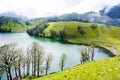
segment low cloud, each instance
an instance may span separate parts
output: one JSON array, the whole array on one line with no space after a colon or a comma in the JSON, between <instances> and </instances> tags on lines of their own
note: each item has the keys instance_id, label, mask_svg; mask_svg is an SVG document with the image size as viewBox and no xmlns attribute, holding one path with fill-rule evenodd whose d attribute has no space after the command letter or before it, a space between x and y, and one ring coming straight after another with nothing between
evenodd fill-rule
<instances>
[{"instance_id":1,"label":"low cloud","mask_svg":"<svg viewBox=\"0 0 120 80\"><path fill-rule=\"evenodd\" d=\"M90 11L98 11L104 7L110 5L115 5L119 3L120 3L120 1L118 0L51 0L53 1L49 0L0 0L0 13L11 11L15 12L19 14L24 15L30 18L37 17L47 16L54 15L60 15L65 13L69 13L73 12L82 13Z\"/></svg>"},{"instance_id":2,"label":"low cloud","mask_svg":"<svg viewBox=\"0 0 120 80\"><path fill-rule=\"evenodd\" d=\"M82 2L87 0L63 0L64 3L66 7L73 7L80 4Z\"/></svg>"}]
</instances>

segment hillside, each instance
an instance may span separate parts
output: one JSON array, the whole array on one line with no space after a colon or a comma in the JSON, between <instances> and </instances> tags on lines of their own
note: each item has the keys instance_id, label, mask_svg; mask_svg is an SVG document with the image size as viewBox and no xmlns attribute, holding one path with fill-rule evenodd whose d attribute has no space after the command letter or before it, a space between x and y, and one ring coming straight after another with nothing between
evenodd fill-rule
<instances>
[{"instance_id":1,"label":"hillside","mask_svg":"<svg viewBox=\"0 0 120 80\"><path fill-rule=\"evenodd\" d=\"M105 46L117 49L120 53L120 29L119 27L107 25L94 23L89 23L81 22L71 21L69 22L51 22L47 24L49 24L47 28L47 26L40 25L35 28L34 28L30 30L29 29L29 34L35 36L45 37L50 38L54 38L58 40L61 40L65 42L78 44L93 45L98 46L100 47L104 45ZM43 29L42 30L42 31L39 30Z\"/></svg>"},{"instance_id":2,"label":"hillside","mask_svg":"<svg viewBox=\"0 0 120 80\"><path fill-rule=\"evenodd\" d=\"M12 17L7 17L4 16L0 17L0 32L22 32L26 31L25 25L23 21L21 19Z\"/></svg>"},{"instance_id":3,"label":"hillside","mask_svg":"<svg viewBox=\"0 0 120 80\"><path fill-rule=\"evenodd\" d=\"M44 21L47 22L47 20L43 18L37 18L29 20L26 22L26 26L30 28L28 29L36 27L36 25L38 25L42 22Z\"/></svg>"},{"instance_id":4,"label":"hillside","mask_svg":"<svg viewBox=\"0 0 120 80\"><path fill-rule=\"evenodd\" d=\"M119 80L120 78L120 65L119 67L120 61L120 56L116 57L115 57L102 60L96 61L91 62L83 64L84 65L78 65L68 69L64 71L51 74L47 75L48 76L44 76L40 78L31 79L34 80ZM24 80L29 80L29 78L25 78Z\"/></svg>"},{"instance_id":5,"label":"hillside","mask_svg":"<svg viewBox=\"0 0 120 80\"><path fill-rule=\"evenodd\" d=\"M58 36L60 30L65 30L66 36L68 38L72 38L75 37L73 38L78 37L76 38L80 37L95 38L97 34L96 35L97 32L96 31L100 32L99 31L104 31L106 27L106 25L100 24L92 23L78 22L72 21L70 22L50 22L48 28L47 27L44 31L45 35L45 37L50 37L50 30L52 30L56 32ZM90 27L95 26L96 28L97 29L93 29ZM100 33L99 36L99 37L102 36L103 37L102 33ZM83 30L83 34L82 32Z\"/></svg>"},{"instance_id":6,"label":"hillside","mask_svg":"<svg viewBox=\"0 0 120 80\"><path fill-rule=\"evenodd\" d=\"M50 37L51 35L50 31L52 30L56 32L57 36L58 35L60 30L64 30L66 34L66 38L81 38L79 37L83 38L81 37L88 38L107 38L105 37L114 38L120 38L119 34L120 32L120 28L118 27L106 25L102 24L92 23L78 22L73 21L69 22L50 22L48 27L44 30L45 36L46 37Z\"/></svg>"}]
</instances>

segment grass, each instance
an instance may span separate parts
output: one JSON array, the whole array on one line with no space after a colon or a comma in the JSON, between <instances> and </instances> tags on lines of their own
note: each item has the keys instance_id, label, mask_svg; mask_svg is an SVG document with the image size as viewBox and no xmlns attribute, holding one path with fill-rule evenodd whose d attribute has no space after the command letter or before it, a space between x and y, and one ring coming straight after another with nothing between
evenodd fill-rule
<instances>
[{"instance_id":1,"label":"grass","mask_svg":"<svg viewBox=\"0 0 120 80\"><path fill-rule=\"evenodd\" d=\"M116 54L120 55L120 28L115 26L113 26L107 27L106 25L102 24L96 24L98 27L95 29L93 29L89 26L91 26L94 24L92 23L76 22L72 21L70 22L50 22L49 25L44 31L46 37L50 37L51 33L50 34L50 30L54 30L57 34L58 35L60 30L63 29L64 29L66 34L65 37L65 41L69 43L79 44L92 45L103 47L110 50L111 51L113 51L113 53L118 53ZM56 72L58 73L50 74L39 78L35 78L32 80L120 80L120 56L116 56L118 57L109 58L101 60L91 62L83 64L84 65L78 65L61 72ZM82 27L80 28L85 32L82 36L78 30L78 26ZM29 80L29 78L25 78L25 80ZM114 51L115 50L117 51Z\"/></svg>"},{"instance_id":2,"label":"grass","mask_svg":"<svg viewBox=\"0 0 120 80\"><path fill-rule=\"evenodd\" d=\"M107 27L107 25L101 24L96 24L97 26L97 28L96 29L92 29L91 26L96 23L88 23L82 22L71 21L69 22L50 22L48 27L44 30L45 36L46 37L50 37L51 33L50 32L51 30L55 31L57 35L59 35L59 31L62 29L64 29L66 34L65 37L66 37L65 41L71 43L80 44L93 45L93 44L98 46L101 45L107 46L109 47L113 47L119 51L120 53L120 28L115 26L111 26ZM85 33L83 35L79 33L81 32L78 31L78 26L82 27L81 28Z\"/></svg>"},{"instance_id":3,"label":"grass","mask_svg":"<svg viewBox=\"0 0 120 80\"><path fill-rule=\"evenodd\" d=\"M55 31L58 35L60 33L58 32L62 29L64 29L66 33L66 36L70 36L67 38L75 38L73 37L77 38L82 37L86 38L84 37L89 38L96 38L97 35L102 38L104 38L108 37L109 38L110 37L115 38L120 37L119 33L120 35L120 28L118 27L113 26L109 27L105 27L107 26L103 24L97 24L96 23L97 27L96 29L93 29L89 26L91 26L95 23L88 23L80 22L72 21L70 22L50 22L49 25L44 31L46 37L50 37L50 33L51 35L50 30L51 30ZM77 28L78 28L79 25L84 32L85 32L84 35L81 35Z\"/></svg>"},{"instance_id":4,"label":"grass","mask_svg":"<svg viewBox=\"0 0 120 80\"><path fill-rule=\"evenodd\" d=\"M38 78L31 79L34 80L120 80L120 56L116 56L118 57L108 58L101 60L91 62L79 65L73 67L68 69L61 72L53 73L54 74L49 74L49 75ZM29 78L25 78L27 79L23 79L25 80L29 80Z\"/></svg>"}]
</instances>

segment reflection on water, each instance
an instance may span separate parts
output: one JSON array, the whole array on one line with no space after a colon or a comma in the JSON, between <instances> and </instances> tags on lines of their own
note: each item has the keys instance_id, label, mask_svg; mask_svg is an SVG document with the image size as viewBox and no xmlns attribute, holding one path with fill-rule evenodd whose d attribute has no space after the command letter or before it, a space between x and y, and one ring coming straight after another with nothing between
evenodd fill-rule
<instances>
[{"instance_id":1,"label":"reflection on water","mask_svg":"<svg viewBox=\"0 0 120 80\"><path fill-rule=\"evenodd\" d=\"M26 50L27 47L31 45L31 43L35 41L39 42L39 44L43 46L45 50L46 54L51 53L53 54L54 58L54 59L51 65L51 70L50 68L49 72L53 72L60 71L59 64L60 57L63 53L66 54L67 57L66 62L65 69L71 67L80 63L80 53L78 49L78 46L80 45L70 44L65 44L55 41L57 40L44 38L32 37L30 36L25 33L10 33L12 34L5 33L1 34L3 33L0 33L0 46L5 44L7 43L16 42L18 45L18 47L24 49L22 50ZM98 48L94 48L94 60L97 60L102 59L108 57L109 57L111 56L107 54L110 52L106 52L103 50ZM4 73L4 77L3 75L2 80L6 80L6 77Z\"/></svg>"}]
</instances>

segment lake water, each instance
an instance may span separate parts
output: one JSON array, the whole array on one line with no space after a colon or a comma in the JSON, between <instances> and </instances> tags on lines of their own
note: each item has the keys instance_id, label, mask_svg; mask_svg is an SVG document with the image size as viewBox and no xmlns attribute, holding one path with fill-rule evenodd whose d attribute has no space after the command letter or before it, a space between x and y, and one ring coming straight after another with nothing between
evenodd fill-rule
<instances>
[{"instance_id":1,"label":"lake water","mask_svg":"<svg viewBox=\"0 0 120 80\"><path fill-rule=\"evenodd\" d=\"M66 64L64 68L65 68L65 69L76 65L80 63L79 57L80 55L78 47L79 46L81 45L69 44L65 44L58 42L54 40L42 38L32 37L25 33L0 33L0 46L8 43L16 42L18 46L19 47L23 49L24 50L26 50L27 47L31 45L32 42L36 41L40 42L38 43L43 46L45 50L46 54L51 53L53 54L54 58L50 68L49 72L53 72L60 71L59 64L58 66L61 54L65 53L67 55ZM107 53L110 53L98 48L94 48L95 53L94 60L97 60L109 57L111 56ZM7 76L5 76L1 79L3 80L7 79L5 77Z\"/></svg>"}]
</instances>

